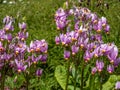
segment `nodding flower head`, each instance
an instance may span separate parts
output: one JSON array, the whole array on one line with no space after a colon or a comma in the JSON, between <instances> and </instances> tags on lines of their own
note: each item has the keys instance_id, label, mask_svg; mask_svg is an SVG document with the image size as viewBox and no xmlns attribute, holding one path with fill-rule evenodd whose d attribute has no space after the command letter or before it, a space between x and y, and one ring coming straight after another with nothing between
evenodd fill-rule
<instances>
[{"instance_id":1,"label":"nodding flower head","mask_svg":"<svg viewBox=\"0 0 120 90\"><path fill-rule=\"evenodd\" d=\"M89 30L81 25L79 29L76 31L80 34L81 34Z\"/></svg>"},{"instance_id":2,"label":"nodding flower head","mask_svg":"<svg viewBox=\"0 0 120 90\"><path fill-rule=\"evenodd\" d=\"M103 70L104 66L104 62L102 61L97 60L96 63L96 67L99 73L100 72Z\"/></svg>"},{"instance_id":3,"label":"nodding flower head","mask_svg":"<svg viewBox=\"0 0 120 90\"><path fill-rule=\"evenodd\" d=\"M57 35L55 38L56 45L59 45L60 43L60 39Z\"/></svg>"},{"instance_id":4,"label":"nodding flower head","mask_svg":"<svg viewBox=\"0 0 120 90\"><path fill-rule=\"evenodd\" d=\"M114 60L114 66L117 67L118 67L118 66L120 63L120 57Z\"/></svg>"},{"instance_id":5,"label":"nodding flower head","mask_svg":"<svg viewBox=\"0 0 120 90\"><path fill-rule=\"evenodd\" d=\"M93 70L91 72L93 76L97 71L97 68L95 67L91 69Z\"/></svg>"},{"instance_id":6,"label":"nodding flower head","mask_svg":"<svg viewBox=\"0 0 120 90\"><path fill-rule=\"evenodd\" d=\"M4 34L6 34L4 30L0 30L0 41L4 41L6 35Z\"/></svg>"},{"instance_id":7,"label":"nodding flower head","mask_svg":"<svg viewBox=\"0 0 120 90\"><path fill-rule=\"evenodd\" d=\"M18 33L17 38L22 41L25 41L26 40L28 36L28 32L25 32L21 31L19 32Z\"/></svg>"},{"instance_id":8,"label":"nodding flower head","mask_svg":"<svg viewBox=\"0 0 120 90\"><path fill-rule=\"evenodd\" d=\"M19 28L22 30L26 30L26 23L22 22L23 23L19 23Z\"/></svg>"},{"instance_id":9,"label":"nodding flower head","mask_svg":"<svg viewBox=\"0 0 120 90\"><path fill-rule=\"evenodd\" d=\"M7 31L13 31L14 29L13 24L12 26L12 21L9 22L9 23L4 26L4 30Z\"/></svg>"},{"instance_id":10,"label":"nodding flower head","mask_svg":"<svg viewBox=\"0 0 120 90\"><path fill-rule=\"evenodd\" d=\"M87 48L88 43L89 39L88 38L80 37L78 39L78 45L79 45L81 49Z\"/></svg>"},{"instance_id":11,"label":"nodding flower head","mask_svg":"<svg viewBox=\"0 0 120 90\"><path fill-rule=\"evenodd\" d=\"M34 52L36 47L35 43L34 43L32 40L28 49L28 52Z\"/></svg>"},{"instance_id":12,"label":"nodding flower head","mask_svg":"<svg viewBox=\"0 0 120 90\"><path fill-rule=\"evenodd\" d=\"M28 52L38 52L47 53L48 47L48 46L47 42L43 39L43 40L40 41L40 40L31 41L30 46L28 49Z\"/></svg>"},{"instance_id":13,"label":"nodding flower head","mask_svg":"<svg viewBox=\"0 0 120 90\"><path fill-rule=\"evenodd\" d=\"M84 55L84 59L86 63L87 62L91 60L90 59L93 57L93 53L92 53L87 50L86 51Z\"/></svg>"},{"instance_id":14,"label":"nodding flower head","mask_svg":"<svg viewBox=\"0 0 120 90\"><path fill-rule=\"evenodd\" d=\"M110 74L114 72L114 66L112 65L108 65L107 68L108 73L110 73Z\"/></svg>"},{"instance_id":15,"label":"nodding flower head","mask_svg":"<svg viewBox=\"0 0 120 90\"><path fill-rule=\"evenodd\" d=\"M110 28L110 26L108 25L106 25L105 30L106 33L109 34Z\"/></svg>"},{"instance_id":16,"label":"nodding flower head","mask_svg":"<svg viewBox=\"0 0 120 90\"><path fill-rule=\"evenodd\" d=\"M23 65L25 64L21 61L17 61L19 60L15 59L15 63L17 68L17 70L19 73L25 71L27 67L27 65Z\"/></svg>"},{"instance_id":17,"label":"nodding flower head","mask_svg":"<svg viewBox=\"0 0 120 90\"><path fill-rule=\"evenodd\" d=\"M65 50L64 53L64 57L67 61L70 57L70 51Z\"/></svg>"},{"instance_id":18,"label":"nodding flower head","mask_svg":"<svg viewBox=\"0 0 120 90\"><path fill-rule=\"evenodd\" d=\"M68 46L72 41L70 36L68 32L67 36L66 34L64 35L65 34L60 34L60 39L63 46Z\"/></svg>"},{"instance_id":19,"label":"nodding flower head","mask_svg":"<svg viewBox=\"0 0 120 90\"><path fill-rule=\"evenodd\" d=\"M77 41L79 34L77 32L73 31L69 32L71 33L68 33L71 38L72 41Z\"/></svg>"},{"instance_id":20,"label":"nodding flower head","mask_svg":"<svg viewBox=\"0 0 120 90\"><path fill-rule=\"evenodd\" d=\"M98 20L98 16L94 13L91 13L90 16L91 20L93 24L96 24Z\"/></svg>"},{"instance_id":21,"label":"nodding flower head","mask_svg":"<svg viewBox=\"0 0 120 90\"><path fill-rule=\"evenodd\" d=\"M100 51L100 47L97 47L95 48L93 54L94 52L94 57L98 57L103 55L104 54Z\"/></svg>"},{"instance_id":22,"label":"nodding flower head","mask_svg":"<svg viewBox=\"0 0 120 90\"><path fill-rule=\"evenodd\" d=\"M25 53L27 49L26 43L20 42L15 46L14 45L14 50L16 55L23 53Z\"/></svg>"},{"instance_id":23,"label":"nodding flower head","mask_svg":"<svg viewBox=\"0 0 120 90\"><path fill-rule=\"evenodd\" d=\"M3 23L6 24L7 24L12 21L12 17L8 16L7 16L3 19Z\"/></svg>"},{"instance_id":24,"label":"nodding flower head","mask_svg":"<svg viewBox=\"0 0 120 90\"><path fill-rule=\"evenodd\" d=\"M36 74L37 77L40 77L42 74L43 70L41 69L37 69Z\"/></svg>"},{"instance_id":25,"label":"nodding flower head","mask_svg":"<svg viewBox=\"0 0 120 90\"><path fill-rule=\"evenodd\" d=\"M33 64L37 64L38 60L33 54L31 57L31 60Z\"/></svg>"},{"instance_id":26,"label":"nodding flower head","mask_svg":"<svg viewBox=\"0 0 120 90\"><path fill-rule=\"evenodd\" d=\"M100 19L102 23L102 26L105 27L107 23L107 19L105 17L101 17L101 19Z\"/></svg>"},{"instance_id":27,"label":"nodding flower head","mask_svg":"<svg viewBox=\"0 0 120 90\"><path fill-rule=\"evenodd\" d=\"M118 55L118 49L114 44L114 46L111 50L107 56L110 61L110 63L114 63L114 62L116 59Z\"/></svg>"},{"instance_id":28,"label":"nodding flower head","mask_svg":"<svg viewBox=\"0 0 120 90\"><path fill-rule=\"evenodd\" d=\"M0 42L0 52L3 52L4 50L4 48L2 42Z\"/></svg>"},{"instance_id":29,"label":"nodding flower head","mask_svg":"<svg viewBox=\"0 0 120 90\"><path fill-rule=\"evenodd\" d=\"M45 54L43 55L41 55L37 58L41 58L40 59L42 62L43 63L45 64L48 56Z\"/></svg>"},{"instance_id":30,"label":"nodding flower head","mask_svg":"<svg viewBox=\"0 0 120 90\"><path fill-rule=\"evenodd\" d=\"M55 22L56 20L57 29L61 29L62 30L67 26L68 22L67 18L68 14L67 15L66 11L63 10L65 9L59 8L55 15Z\"/></svg>"},{"instance_id":31,"label":"nodding flower head","mask_svg":"<svg viewBox=\"0 0 120 90\"><path fill-rule=\"evenodd\" d=\"M115 87L116 90L119 90L120 88L120 81L117 81Z\"/></svg>"},{"instance_id":32,"label":"nodding flower head","mask_svg":"<svg viewBox=\"0 0 120 90\"><path fill-rule=\"evenodd\" d=\"M100 33L102 29L102 24L101 20L99 20L97 26L97 32Z\"/></svg>"},{"instance_id":33,"label":"nodding flower head","mask_svg":"<svg viewBox=\"0 0 120 90\"><path fill-rule=\"evenodd\" d=\"M79 47L75 45L72 45L71 50L72 48L72 53L73 57L79 50Z\"/></svg>"},{"instance_id":34,"label":"nodding flower head","mask_svg":"<svg viewBox=\"0 0 120 90\"><path fill-rule=\"evenodd\" d=\"M10 33L8 34L6 34L6 38L5 39L9 42L13 41L12 40L12 34Z\"/></svg>"}]
</instances>

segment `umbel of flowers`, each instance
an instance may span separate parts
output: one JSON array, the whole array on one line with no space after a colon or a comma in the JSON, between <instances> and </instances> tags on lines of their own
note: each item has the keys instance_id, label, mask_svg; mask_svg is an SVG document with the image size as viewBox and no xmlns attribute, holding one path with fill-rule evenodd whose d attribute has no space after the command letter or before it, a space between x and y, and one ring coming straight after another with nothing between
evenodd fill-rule
<instances>
[{"instance_id":1,"label":"umbel of flowers","mask_svg":"<svg viewBox=\"0 0 120 90\"><path fill-rule=\"evenodd\" d=\"M115 68L118 67L119 63L120 63L120 59L118 56L118 50L117 46L113 43L107 42L108 43L104 43L102 34L104 33L107 36L110 32L110 27L108 23L106 18L104 17L99 18L96 13L92 13L88 8L83 8L74 6L74 7L70 9L66 9L60 8L56 11L55 18L57 28L60 32L60 35L56 36L55 41L57 46L61 44L64 49L64 58L69 62L73 63L75 62L77 66L75 67L81 66L81 82L80 86L81 90L83 90L84 84L83 86L84 67L88 64L90 64L91 70L91 74L93 75L97 73L100 75L104 72L106 71L110 74L114 72ZM68 81L66 81L66 85L65 89L67 90L67 87ZM74 84L74 90L76 89L76 84ZM102 86L100 86L100 89L102 89ZM67 79L69 77L69 73L68 75ZM107 37L106 40L107 41L108 41ZM68 67L69 69L69 64Z\"/></svg>"},{"instance_id":2,"label":"umbel of flowers","mask_svg":"<svg viewBox=\"0 0 120 90\"><path fill-rule=\"evenodd\" d=\"M44 40L39 40L31 41L30 45L28 45L27 46L26 41L28 37L28 33L26 29L26 23L23 22L18 24L20 31L19 29L18 33L14 33L14 28L13 24L16 24L13 22L15 22L13 18L9 16L6 16L3 20L3 27L0 31L0 67L1 81L0 79L1 85L1 90L4 90L4 84L6 76L10 74L7 73L11 73L11 74L15 72L19 74L23 73L25 77L26 81L26 86L28 90L28 88L29 80L31 76L29 75L35 75L39 77L42 73L42 69L38 67L36 67L36 65L41 63L45 63L47 59L47 54L48 46L47 42L43 39ZM32 70L30 69L34 69L34 71Z\"/></svg>"}]
</instances>

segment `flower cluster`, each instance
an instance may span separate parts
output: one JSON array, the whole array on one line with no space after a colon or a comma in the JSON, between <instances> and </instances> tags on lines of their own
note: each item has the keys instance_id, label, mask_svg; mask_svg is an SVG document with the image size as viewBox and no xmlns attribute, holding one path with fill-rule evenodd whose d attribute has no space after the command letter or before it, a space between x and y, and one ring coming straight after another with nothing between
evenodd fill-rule
<instances>
[{"instance_id":1,"label":"flower cluster","mask_svg":"<svg viewBox=\"0 0 120 90\"><path fill-rule=\"evenodd\" d=\"M68 15L66 11L63 10L65 9L59 8L55 15L55 22L56 20L57 29L60 30L58 29L62 30L66 27L68 23L67 19Z\"/></svg>"},{"instance_id":2,"label":"flower cluster","mask_svg":"<svg viewBox=\"0 0 120 90\"><path fill-rule=\"evenodd\" d=\"M61 8L56 12L55 19L57 27L58 28L60 29L62 33L61 32L59 36L56 36L55 41L57 45L62 44L62 45L64 48L64 57L67 61L72 55L72 57L76 55L77 53L81 54L82 51L84 54L83 56L84 62L89 63L90 61L95 64L96 63L95 67L93 67L92 72L92 74L95 74L97 72L102 72L105 67L106 64L107 66L106 71L107 69L108 73L112 73L114 72L114 68L118 66L120 63L120 58L118 58L118 50L117 46L113 43L104 43L102 33L109 34L110 28L106 18L104 17L99 18L96 14L91 12L89 9L85 8L75 7L75 5L72 9L68 10L64 10ZM73 20L69 20L69 17L73 17L75 19ZM107 60L106 61L104 60L103 59L103 58ZM62 27L62 28L60 27L61 25ZM93 61L94 59L94 63Z\"/></svg>"},{"instance_id":3,"label":"flower cluster","mask_svg":"<svg viewBox=\"0 0 120 90\"><path fill-rule=\"evenodd\" d=\"M15 22L13 18L8 16L6 16L3 20L3 25L4 23L3 29L0 30L0 71L4 70L2 69L4 68L9 70L10 69L11 69L18 72L18 73L23 72L29 72L29 68L33 66L34 65L38 64L38 62L46 63L47 57L48 44L47 43L43 38L43 40L39 40L31 41L30 45L29 46L26 44L26 40L28 37L28 32L26 30L26 23L22 22L24 23L19 23L18 25L20 30L17 34L13 35L15 34L12 32L14 30L13 23ZM36 72L33 72L38 76L40 76L42 74L42 70L39 68L35 68L36 70Z\"/></svg>"}]
</instances>

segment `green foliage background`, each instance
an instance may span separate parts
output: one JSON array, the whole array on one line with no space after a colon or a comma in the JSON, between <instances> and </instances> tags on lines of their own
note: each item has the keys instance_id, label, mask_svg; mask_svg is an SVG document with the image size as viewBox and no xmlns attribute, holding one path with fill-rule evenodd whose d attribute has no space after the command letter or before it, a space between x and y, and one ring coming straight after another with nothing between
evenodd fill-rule
<instances>
[{"instance_id":1,"label":"green foliage background","mask_svg":"<svg viewBox=\"0 0 120 90\"><path fill-rule=\"evenodd\" d=\"M2 19L7 15L12 16L18 19L19 23L23 21L27 23L27 30L29 33L29 37L27 43L28 43L32 40L40 39L44 39L49 43L49 47L47 64L42 66L39 66L44 68L44 72L41 78L39 83L34 82L38 80L32 78L31 83L31 89L42 90L62 90L61 86L59 84L56 79L56 74L54 77L54 72L56 67L59 65L65 65L66 63L63 58L63 49L61 49L61 47L55 45L54 39L58 32L57 32L55 23L54 19L54 15L56 11L59 7L62 7L65 0L24 0L20 2L18 1L14 4L10 4L6 3L4 4L0 4L0 28L2 28ZM110 35L108 37L110 42L114 42L118 47L120 51L120 4L119 0L105 0L105 3L108 3L109 7L109 9L105 8L107 7L103 7L100 11L100 7L96 7L96 3L93 4L92 12L93 11L100 15L98 16L102 16L106 17L111 27ZM7 85L13 88L16 87L14 83L12 83L10 82L14 80L14 76L13 78L8 78L6 81L6 85ZM18 31L17 27L16 29L15 27L15 31ZM25 80L21 78L20 80L23 81ZM82 6L86 6L88 7L90 6L84 5ZM119 74L120 70L120 68L118 71ZM107 39L104 36L105 40ZM21 84L19 80L19 84ZM77 0L72 0L75 1ZM92 0L95 1L97 0ZM18 86L19 88L19 85Z\"/></svg>"}]
</instances>

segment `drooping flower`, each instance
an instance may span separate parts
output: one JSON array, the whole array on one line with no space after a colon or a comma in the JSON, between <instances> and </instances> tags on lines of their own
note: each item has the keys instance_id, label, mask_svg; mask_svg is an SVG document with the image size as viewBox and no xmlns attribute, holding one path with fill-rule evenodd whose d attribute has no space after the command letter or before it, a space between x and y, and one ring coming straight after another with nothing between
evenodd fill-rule
<instances>
[{"instance_id":1,"label":"drooping flower","mask_svg":"<svg viewBox=\"0 0 120 90\"><path fill-rule=\"evenodd\" d=\"M15 54L17 55L21 53L25 53L27 49L26 43L20 42L15 46L13 46L15 47L11 49L14 49Z\"/></svg>"},{"instance_id":2,"label":"drooping flower","mask_svg":"<svg viewBox=\"0 0 120 90\"><path fill-rule=\"evenodd\" d=\"M110 52L107 56L111 63L115 63L114 62L116 59L118 55L118 49L114 44L114 46Z\"/></svg>"},{"instance_id":3,"label":"drooping flower","mask_svg":"<svg viewBox=\"0 0 120 90\"><path fill-rule=\"evenodd\" d=\"M93 57L93 53L92 53L87 50L86 51L84 55L84 59L86 63L87 62Z\"/></svg>"},{"instance_id":4,"label":"drooping flower","mask_svg":"<svg viewBox=\"0 0 120 90\"><path fill-rule=\"evenodd\" d=\"M104 30L107 34L109 34L110 28L109 24L108 26L107 24Z\"/></svg>"},{"instance_id":5,"label":"drooping flower","mask_svg":"<svg viewBox=\"0 0 120 90\"><path fill-rule=\"evenodd\" d=\"M5 39L9 42L13 41L12 40L12 34L10 32L8 35L7 33Z\"/></svg>"},{"instance_id":6,"label":"drooping flower","mask_svg":"<svg viewBox=\"0 0 120 90\"><path fill-rule=\"evenodd\" d=\"M79 32L80 34L85 32L89 30L88 29L84 27L83 26L82 24L78 30L77 29L78 34Z\"/></svg>"},{"instance_id":7,"label":"drooping flower","mask_svg":"<svg viewBox=\"0 0 120 90\"><path fill-rule=\"evenodd\" d=\"M0 39L2 42L5 38L5 31L4 30L0 30Z\"/></svg>"},{"instance_id":8,"label":"drooping flower","mask_svg":"<svg viewBox=\"0 0 120 90\"><path fill-rule=\"evenodd\" d=\"M55 38L56 45L60 44L60 39L57 35Z\"/></svg>"},{"instance_id":9,"label":"drooping flower","mask_svg":"<svg viewBox=\"0 0 120 90\"><path fill-rule=\"evenodd\" d=\"M102 28L102 22L103 21L99 20L97 26L98 27L97 30L98 33L101 32Z\"/></svg>"},{"instance_id":10,"label":"drooping flower","mask_svg":"<svg viewBox=\"0 0 120 90\"><path fill-rule=\"evenodd\" d=\"M68 23L67 19L68 13L67 15L66 11L63 10L65 9L59 8L55 15L55 22L56 20L57 29L61 29L62 30L66 27Z\"/></svg>"},{"instance_id":11,"label":"drooping flower","mask_svg":"<svg viewBox=\"0 0 120 90\"><path fill-rule=\"evenodd\" d=\"M45 54L43 55L41 55L37 58L39 59L43 62L41 63L46 63L47 57L49 57Z\"/></svg>"},{"instance_id":12,"label":"drooping flower","mask_svg":"<svg viewBox=\"0 0 120 90\"><path fill-rule=\"evenodd\" d=\"M101 17L102 26L105 27L107 23L107 19L105 17Z\"/></svg>"},{"instance_id":13,"label":"drooping flower","mask_svg":"<svg viewBox=\"0 0 120 90\"><path fill-rule=\"evenodd\" d=\"M21 61L17 61L19 60L15 59L15 63L17 68L17 70L19 73L26 70L27 66L28 65L23 65L25 64Z\"/></svg>"},{"instance_id":14,"label":"drooping flower","mask_svg":"<svg viewBox=\"0 0 120 90\"><path fill-rule=\"evenodd\" d=\"M79 37L77 42L81 49L86 48L87 48L88 43L89 39L88 38L80 37Z\"/></svg>"},{"instance_id":15,"label":"drooping flower","mask_svg":"<svg viewBox=\"0 0 120 90\"><path fill-rule=\"evenodd\" d=\"M37 69L36 74L37 77L40 77L42 74L43 70L41 69Z\"/></svg>"},{"instance_id":16,"label":"drooping flower","mask_svg":"<svg viewBox=\"0 0 120 90\"><path fill-rule=\"evenodd\" d=\"M3 23L6 24L7 24L12 21L12 18L9 16L7 16L3 19Z\"/></svg>"},{"instance_id":17,"label":"drooping flower","mask_svg":"<svg viewBox=\"0 0 120 90\"><path fill-rule=\"evenodd\" d=\"M72 50L72 54L73 56L79 51L79 47L75 45L72 45L71 50Z\"/></svg>"},{"instance_id":18,"label":"drooping flower","mask_svg":"<svg viewBox=\"0 0 120 90\"><path fill-rule=\"evenodd\" d=\"M97 47L95 48L93 54L94 52L94 57L98 57L103 56L103 54L100 50L100 47Z\"/></svg>"},{"instance_id":19,"label":"drooping flower","mask_svg":"<svg viewBox=\"0 0 120 90\"><path fill-rule=\"evenodd\" d=\"M74 31L70 31L72 32L68 33L68 38L70 36L72 41L77 41L77 40L79 36L80 35L76 32Z\"/></svg>"},{"instance_id":20,"label":"drooping flower","mask_svg":"<svg viewBox=\"0 0 120 90\"><path fill-rule=\"evenodd\" d=\"M114 66L112 65L108 65L107 70L109 74L110 72L110 74L114 72Z\"/></svg>"},{"instance_id":21,"label":"drooping flower","mask_svg":"<svg viewBox=\"0 0 120 90\"><path fill-rule=\"evenodd\" d=\"M28 36L28 32L24 32L20 31L17 36L18 39L22 41L24 41Z\"/></svg>"},{"instance_id":22,"label":"drooping flower","mask_svg":"<svg viewBox=\"0 0 120 90\"><path fill-rule=\"evenodd\" d=\"M120 88L120 81L117 81L115 87L115 89L119 90Z\"/></svg>"},{"instance_id":23,"label":"drooping flower","mask_svg":"<svg viewBox=\"0 0 120 90\"><path fill-rule=\"evenodd\" d=\"M65 50L64 53L64 57L67 61L70 57L70 51Z\"/></svg>"},{"instance_id":24,"label":"drooping flower","mask_svg":"<svg viewBox=\"0 0 120 90\"><path fill-rule=\"evenodd\" d=\"M97 23L98 19L98 17L95 13L91 13L90 16L91 20L93 24Z\"/></svg>"},{"instance_id":25,"label":"drooping flower","mask_svg":"<svg viewBox=\"0 0 120 90\"><path fill-rule=\"evenodd\" d=\"M91 69L93 70L91 72L93 76L97 71L97 68L95 67Z\"/></svg>"},{"instance_id":26,"label":"drooping flower","mask_svg":"<svg viewBox=\"0 0 120 90\"><path fill-rule=\"evenodd\" d=\"M100 52L101 52L106 56L110 53L113 47L112 45L106 44L101 44L100 47Z\"/></svg>"},{"instance_id":27,"label":"drooping flower","mask_svg":"<svg viewBox=\"0 0 120 90\"><path fill-rule=\"evenodd\" d=\"M28 52L34 52L36 47L35 43L32 41L30 42L30 46L27 48Z\"/></svg>"},{"instance_id":28,"label":"drooping flower","mask_svg":"<svg viewBox=\"0 0 120 90\"><path fill-rule=\"evenodd\" d=\"M103 70L104 66L104 62L99 60L97 60L96 63L96 67L99 73L100 72Z\"/></svg>"},{"instance_id":29,"label":"drooping flower","mask_svg":"<svg viewBox=\"0 0 120 90\"><path fill-rule=\"evenodd\" d=\"M13 31L14 29L13 24L12 26L12 21L9 22L9 23L5 25L4 30L7 31Z\"/></svg>"},{"instance_id":30,"label":"drooping flower","mask_svg":"<svg viewBox=\"0 0 120 90\"><path fill-rule=\"evenodd\" d=\"M74 28L77 32L79 29L79 23L81 22L77 21L75 24Z\"/></svg>"},{"instance_id":31,"label":"drooping flower","mask_svg":"<svg viewBox=\"0 0 120 90\"><path fill-rule=\"evenodd\" d=\"M48 44L47 43L44 39L40 41L41 43L36 44L39 45L40 45L40 51L43 53L47 53L48 48Z\"/></svg>"},{"instance_id":32,"label":"drooping flower","mask_svg":"<svg viewBox=\"0 0 120 90\"><path fill-rule=\"evenodd\" d=\"M118 67L118 66L120 63L120 57L114 60L114 66L117 67Z\"/></svg>"},{"instance_id":33,"label":"drooping flower","mask_svg":"<svg viewBox=\"0 0 120 90\"><path fill-rule=\"evenodd\" d=\"M31 59L32 63L37 64L38 60L33 54L31 57Z\"/></svg>"},{"instance_id":34,"label":"drooping flower","mask_svg":"<svg viewBox=\"0 0 120 90\"><path fill-rule=\"evenodd\" d=\"M3 46L2 42L0 42L0 52L4 51L5 50Z\"/></svg>"},{"instance_id":35,"label":"drooping flower","mask_svg":"<svg viewBox=\"0 0 120 90\"><path fill-rule=\"evenodd\" d=\"M26 28L26 23L22 22L23 23L19 23L19 27L21 30L25 30Z\"/></svg>"},{"instance_id":36,"label":"drooping flower","mask_svg":"<svg viewBox=\"0 0 120 90\"><path fill-rule=\"evenodd\" d=\"M62 45L68 46L72 41L71 37L70 37L68 33L68 35L60 34L60 38Z\"/></svg>"}]
</instances>

